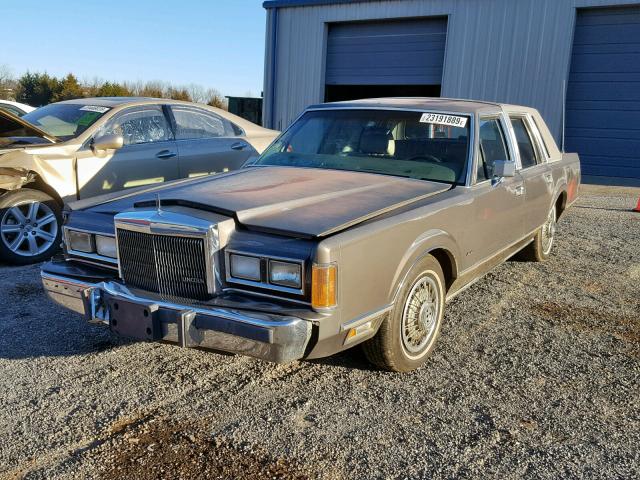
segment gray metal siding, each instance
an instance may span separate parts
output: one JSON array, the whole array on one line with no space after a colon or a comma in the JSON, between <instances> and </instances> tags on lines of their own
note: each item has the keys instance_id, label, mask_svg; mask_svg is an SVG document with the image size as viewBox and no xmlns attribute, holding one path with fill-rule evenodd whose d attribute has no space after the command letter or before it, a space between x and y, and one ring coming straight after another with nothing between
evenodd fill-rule
<instances>
[{"instance_id":1,"label":"gray metal siding","mask_svg":"<svg viewBox=\"0 0 640 480\"><path fill-rule=\"evenodd\" d=\"M340 23L329 25L326 56L326 83L332 85L441 85L447 26L445 17L440 19L412 19L399 21Z\"/></svg>"},{"instance_id":2,"label":"gray metal siding","mask_svg":"<svg viewBox=\"0 0 640 480\"><path fill-rule=\"evenodd\" d=\"M580 155L584 175L640 178L640 94L640 7L632 8L594 9L579 11L576 23L571 68L567 93L566 148L570 151L577 151Z\"/></svg>"},{"instance_id":3,"label":"gray metal siding","mask_svg":"<svg viewBox=\"0 0 640 480\"><path fill-rule=\"evenodd\" d=\"M442 87L442 96L479 99L528 105L539 109L558 140L561 132L564 84L568 77L576 9L582 7L620 4L617 0L382 0L268 9L267 29L269 38L274 29L273 12L278 11L276 35L278 39L275 64L276 86L273 96L268 86L271 66L267 57L265 67L265 118L267 126L284 129L307 105L323 101L325 76L325 52L329 23L441 16L449 16ZM269 123L269 114L273 102L273 122ZM639 4L640 0L625 0L625 3Z\"/></svg>"}]
</instances>

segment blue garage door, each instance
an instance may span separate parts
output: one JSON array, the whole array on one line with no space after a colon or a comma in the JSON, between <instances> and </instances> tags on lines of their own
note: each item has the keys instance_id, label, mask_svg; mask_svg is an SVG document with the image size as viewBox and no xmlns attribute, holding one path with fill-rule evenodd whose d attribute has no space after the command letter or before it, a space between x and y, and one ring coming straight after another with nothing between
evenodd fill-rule
<instances>
[{"instance_id":1,"label":"blue garage door","mask_svg":"<svg viewBox=\"0 0 640 480\"><path fill-rule=\"evenodd\" d=\"M640 178L640 7L626 8L579 10L577 18L570 74L567 93L566 134L566 150L579 152L584 175L635 178Z\"/></svg>"},{"instance_id":2,"label":"blue garage door","mask_svg":"<svg viewBox=\"0 0 640 480\"><path fill-rule=\"evenodd\" d=\"M328 35L326 65L326 85L440 85L442 80L447 23L444 18L356 23L340 23L330 25Z\"/></svg>"}]
</instances>

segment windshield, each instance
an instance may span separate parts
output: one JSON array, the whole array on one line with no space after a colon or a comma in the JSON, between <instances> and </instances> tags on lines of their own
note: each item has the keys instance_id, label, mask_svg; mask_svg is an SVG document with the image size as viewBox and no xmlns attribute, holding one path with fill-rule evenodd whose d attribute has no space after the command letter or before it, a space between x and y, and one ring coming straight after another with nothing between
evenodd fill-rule
<instances>
[{"instance_id":1,"label":"windshield","mask_svg":"<svg viewBox=\"0 0 640 480\"><path fill-rule=\"evenodd\" d=\"M345 110L313 110L304 114L283 136L264 152L254 165L278 165L358 171L464 185L468 155L469 133L469 117L464 115L448 115L431 112L423 112L380 110Z\"/></svg>"},{"instance_id":2,"label":"windshield","mask_svg":"<svg viewBox=\"0 0 640 480\"><path fill-rule=\"evenodd\" d=\"M76 137L82 133L90 126L106 113L111 108L102 106L75 104L51 104L39 108L23 116L22 118L32 124L49 134L64 140L68 140Z\"/></svg>"}]
</instances>

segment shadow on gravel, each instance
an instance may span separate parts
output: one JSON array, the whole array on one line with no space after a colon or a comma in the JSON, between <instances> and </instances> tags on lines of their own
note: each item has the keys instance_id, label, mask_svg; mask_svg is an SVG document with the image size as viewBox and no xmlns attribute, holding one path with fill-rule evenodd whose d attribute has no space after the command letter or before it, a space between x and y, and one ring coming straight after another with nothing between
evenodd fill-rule
<instances>
[{"instance_id":1,"label":"shadow on gravel","mask_svg":"<svg viewBox=\"0 0 640 480\"><path fill-rule=\"evenodd\" d=\"M382 371L370 363L359 346L356 347L328 357L310 360L305 361L309 363L330 366L342 367L348 369L369 372Z\"/></svg>"},{"instance_id":2,"label":"shadow on gravel","mask_svg":"<svg viewBox=\"0 0 640 480\"><path fill-rule=\"evenodd\" d=\"M606 207L608 208L602 207L589 206L579 205L575 205L570 208L582 209L597 210L603 211L618 212L632 212L633 208L632 207L626 208L622 207L618 208Z\"/></svg>"},{"instance_id":3,"label":"shadow on gravel","mask_svg":"<svg viewBox=\"0 0 640 480\"><path fill-rule=\"evenodd\" d=\"M9 359L25 359L39 357L69 356L101 352L133 342L113 335L107 328L89 324L79 315L61 310L51 305L40 285L26 282L12 285L8 292L13 299L3 307L3 314L0 318L0 358Z\"/></svg>"}]
</instances>

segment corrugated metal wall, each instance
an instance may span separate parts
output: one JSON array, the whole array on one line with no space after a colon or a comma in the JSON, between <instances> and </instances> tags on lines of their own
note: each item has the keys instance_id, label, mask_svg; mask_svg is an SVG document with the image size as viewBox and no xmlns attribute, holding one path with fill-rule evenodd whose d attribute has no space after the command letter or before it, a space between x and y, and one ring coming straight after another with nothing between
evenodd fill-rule
<instances>
[{"instance_id":1,"label":"corrugated metal wall","mask_svg":"<svg viewBox=\"0 0 640 480\"><path fill-rule=\"evenodd\" d=\"M265 86L264 121L267 126L283 130L307 105L323 101L325 76L325 54L328 23L410 17L448 16L448 31L442 87L442 96L479 99L528 105L539 108L558 140L561 134L563 85L568 76L576 8L625 4L639 4L640 0L375 0L352 3L268 9L265 66Z\"/></svg>"},{"instance_id":2,"label":"corrugated metal wall","mask_svg":"<svg viewBox=\"0 0 640 480\"><path fill-rule=\"evenodd\" d=\"M632 7L591 9L579 11L576 23L571 67L567 92L566 127L566 150L579 152L584 175L599 176L610 176L640 179L640 72L640 7Z\"/></svg>"}]
</instances>

